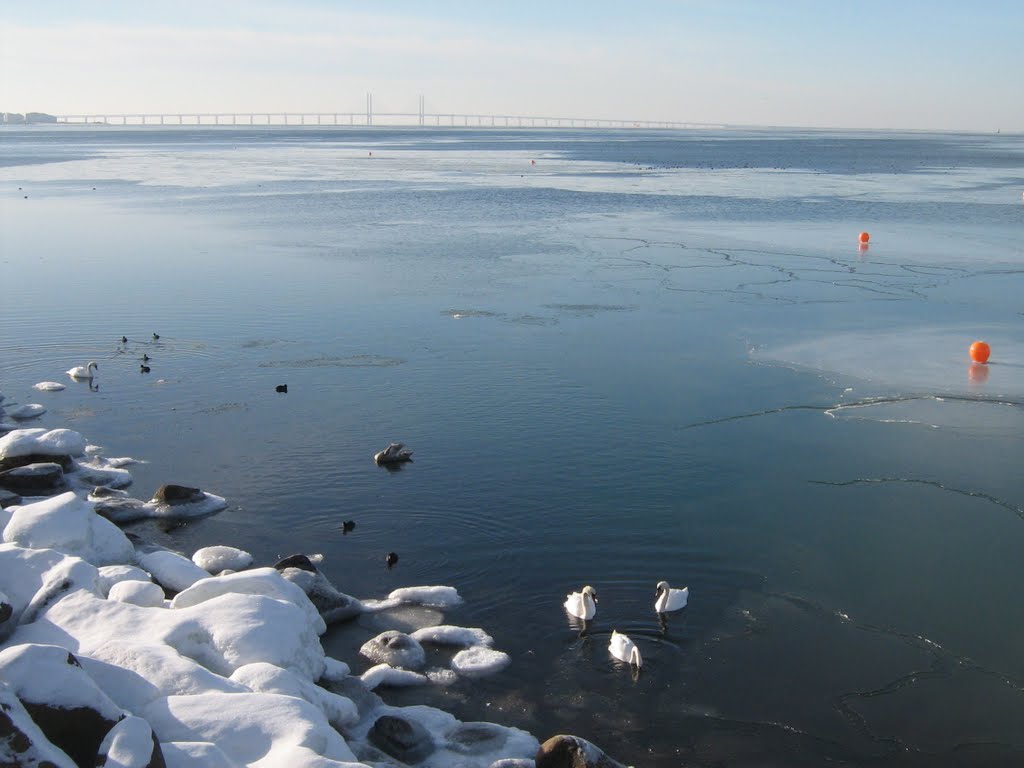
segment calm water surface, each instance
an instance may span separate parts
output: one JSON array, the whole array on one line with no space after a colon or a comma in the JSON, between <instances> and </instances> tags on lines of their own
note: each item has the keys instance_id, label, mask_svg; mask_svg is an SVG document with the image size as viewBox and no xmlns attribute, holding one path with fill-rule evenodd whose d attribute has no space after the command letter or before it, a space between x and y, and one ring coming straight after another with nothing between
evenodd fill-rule
<instances>
[{"instance_id":1,"label":"calm water surface","mask_svg":"<svg viewBox=\"0 0 1024 768\"><path fill-rule=\"evenodd\" d=\"M195 485L227 497L231 507L218 516L166 531L144 523L136 531L183 552L222 542L246 548L263 564L297 551L324 553L324 570L342 591L373 599L401 586L448 583L466 599L444 622L485 628L514 663L494 677L438 688L383 692L391 703L434 703L461 717L521 726L539 736L576 732L635 765L1014 765L1024 760L1024 472L1024 138L1001 136L805 132L389 131L296 129L67 129L0 131L0 386L9 401L47 405L38 425L78 429L110 455L138 457L133 493L145 499L164 481ZM354 649L381 630L440 618L406 611L334 627L323 639L327 651L363 669ZM662 579L691 589L690 607L660 622L653 611L654 584ZM74 383L54 394L30 388L90 359L99 363L98 391ZM598 617L584 629L563 612L564 594L586 584L599 592ZM646 662L638 677L607 655L611 629L630 634ZM395 472L373 466L371 455L394 439L408 443L416 461ZM972 367L965 350L978 337L993 345L992 364ZM387 551L400 553L396 569L383 567Z\"/></svg>"}]
</instances>

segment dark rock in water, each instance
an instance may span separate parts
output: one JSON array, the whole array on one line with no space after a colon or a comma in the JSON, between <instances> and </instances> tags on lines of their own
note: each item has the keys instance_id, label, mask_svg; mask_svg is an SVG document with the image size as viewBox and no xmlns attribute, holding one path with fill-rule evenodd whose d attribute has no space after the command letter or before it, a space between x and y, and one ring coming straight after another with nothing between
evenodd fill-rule
<instances>
[{"instance_id":1,"label":"dark rock in water","mask_svg":"<svg viewBox=\"0 0 1024 768\"><path fill-rule=\"evenodd\" d=\"M150 509L141 500L125 497L110 497L95 503L95 512L113 523L120 525L150 517Z\"/></svg>"},{"instance_id":2,"label":"dark rock in water","mask_svg":"<svg viewBox=\"0 0 1024 768\"><path fill-rule=\"evenodd\" d=\"M59 464L46 462L29 464L5 471L0 473L0 486L12 490L28 495L47 495L63 489L65 486L63 470Z\"/></svg>"},{"instance_id":3,"label":"dark rock in water","mask_svg":"<svg viewBox=\"0 0 1024 768\"><path fill-rule=\"evenodd\" d=\"M281 393L287 393L288 391L288 386L287 384L283 384L281 385L277 385L275 389L276 392Z\"/></svg>"},{"instance_id":4,"label":"dark rock in water","mask_svg":"<svg viewBox=\"0 0 1024 768\"><path fill-rule=\"evenodd\" d=\"M171 505L200 502L204 500L204 495L201 489L171 484L165 484L159 488L153 496L152 501L165 503Z\"/></svg>"},{"instance_id":5,"label":"dark rock in water","mask_svg":"<svg viewBox=\"0 0 1024 768\"><path fill-rule=\"evenodd\" d=\"M550 738L541 745L535 760L536 768L627 768L622 764L607 756L599 747L584 739L570 735L557 735Z\"/></svg>"},{"instance_id":6,"label":"dark rock in water","mask_svg":"<svg viewBox=\"0 0 1024 768\"><path fill-rule=\"evenodd\" d=\"M314 573L319 571L306 555L302 554L294 554L284 558L274 565L274 568L280 571L289 568L296 568Z\"/></svg>"},{"instance_id":7,"label":"dark rock in water","mask_svg":"<svg viewBox=\"0 0 1024 768\"><path fill-rule=\"evenodd\" d=\"M405 763L418 763L435 751L432 737L425 727L415 722L391 715L381 715L368 732L368 740L385 753Z\"/></svg>"},{"instance_id":8,"label":"dark rock in water","mask_svg":"<svg viewBox=\"0 0 1024 768\"><path fill-rule=\"evenodd\" d=\"M64 471L69 471L73 469L74 458L69 455L29 454L28 455L16 456L0 459L0 472L19 467L37 463L54 463L59 464Z\"/></svg>"},{"instance_id":9,"label":"dark rock in water","mask_svg":"<svg viewBox=\"0 0 1024 768\"><path fill-rule=\"evenodd\" d=\"M5 508L12 505L21 504L22 500L21 496L11 491L1 488L0 489L0 508Z\"/></svg>"}]
</instances>

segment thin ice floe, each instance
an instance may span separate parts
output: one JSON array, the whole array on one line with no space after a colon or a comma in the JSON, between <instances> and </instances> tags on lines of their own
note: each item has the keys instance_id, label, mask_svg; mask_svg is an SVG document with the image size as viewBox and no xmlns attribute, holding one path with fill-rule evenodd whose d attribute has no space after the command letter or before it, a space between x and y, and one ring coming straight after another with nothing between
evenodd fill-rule
<instances>
[{"instance_id":1,"label":"thin ice floe","mask_svg":"<svg viewBox=\"0 0 1024 768\"><path fill-rule=\"evenodd\" d=\"M391 631L375 639L382 662L354 677L348 663L325 656L319 638L328 622L391 609L424 611L440 622L441 611L463 602L454 587L408 587L392 591L385 600L360 601L336 590L312 564L324 558L309 556L309 567L253 568L251 554L222 544L197 550L191 558L126 536L108 517L152 517L157 501L141 502L110 486L130 484L129 459L105 459L72 430L16 429L0 438L0 458L36 462L41 455L64 469L71 490L11 507L0 513L0 600L8 616L0 621L0 702L15 732L29 745L20 758L66 768L79 764L142 765L162 761L172 768L246 765L355 768L400 759L383 755L378 730L387 718L423 732L418 766L486 768L504 757L528 762L537 753L538 741L525 731L487 723L462 723L449 714L430 707L391 707L370 691L405 685L451 685L458 677L490 674L510 662L484 630L443 624L419 628L411 635ZM77 707L97 713L100 731L84 754L58 734L41 729L20 702L25 701L62 713ZM422 643L457 648L449 669L435 667L418 672L391 664L424 668ZM223 499L204 492L198 508L205 514Z\"/></svg>"},{"instance_id":2,"label":"thin ice floe","mask_svg":"<svg viewBox=\"0 0 1024 768\"><path fill-rule=\"evenodd\" d=\"M10 418L17 420L26 420L36 418L42 415L47 411L46 407L40 404L27 404L8 410L6 415Z\"/></svg>"},{"instance_id":3,"label":"thin ice floe","mask_svg":"<svg viewBox=\"0 0 1024 768\"><path fill-rule=\"evenodd\" d=\"M43 381L33 385L33 388L40 391L46 391L50 392L55 391L60 391L65 389L66 385L58 382L50 381Z\"/></svg>"}]
</instances>

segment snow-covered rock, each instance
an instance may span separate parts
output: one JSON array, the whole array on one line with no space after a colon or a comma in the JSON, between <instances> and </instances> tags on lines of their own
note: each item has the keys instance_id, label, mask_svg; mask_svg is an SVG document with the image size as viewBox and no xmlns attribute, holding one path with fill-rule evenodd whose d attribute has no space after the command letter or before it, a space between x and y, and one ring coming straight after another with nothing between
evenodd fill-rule
<instances>
[{"instance_id":1,"label":"snow-covered rock","mask_svg":"<svg viewBox=\"0 0 1024 768\"><path fill-rule=\"evenodd\" d=\"M337 728L343 728L353 724L359 720L359 714L355 704L349 699L329 691L284 669L264 662L258 662L240 667L232 674L230 679L245 686L254 692L283 694L301 698L319 707L329 722Z\"/></svg>"},{"instance_id":2,"label":"snow-covered rock","mask_svg":"<svg viewBox=\"0 0 1024 768\"><path fill-rule=\"evenodd\" d=\"M84 455L86 442L80 433L66 429L47 430L43 428L33 428L29 429L15 429L0 438L0 469L18 465L17 459L24 457L35 457L34 461L45 460L38 457L61 457L60 463L65 464L67 457L75 457Z\"/></svg>"},{"instance_id":3,"label":"snow-covered rock","mask_svg":"<svg viewBox=\"0 0 1024 768\"><path fill-rule=\"evenodd\" d=\"M91 504L79 498L71 491L17 508L3 531L3 541L28 548L39 549L49 548L80 557L95 565L129 563L134 560L134 547L117 527L105 519L95 514Z\"/></svg>"},{"instance_id":4,"label":"snow-covered rock","mask_svg":"<svg viewBox=\"0 0 1024 768\"><path fill-rule=\"evenodd\" d=\"M108 599L145 607L163 607L165 598L164 589L157 584L150 581L125 580L112 585L107 595Z\"/></svg>"},{"instance_id":5,"label":"snow-covered rock","mask_svg":"<svg viewBox=\"0 0 1024 768\"><path fill-rule=\"evenodd\" d=\"M363 604L355 598L341 592L334 587L323 573L318 570L307 558L308 567L280 567L280 562L275 568L279 570L283 578L299 587L308 597L328 625L333 623L350 619L363 613Z\"/></svg>"},{"instance_id":6,"label":"snow-covered rock","mask_svg":"<svg viewBox=\"0 0 1024 768\"><path fill-rule=\"evenodd\" d=\"M48 549L28 549L11 544L0 544L0 589L5 593L12 608L12 616L0 625L0 640L10 634L18 624L36 621L45 610L68 594L78 590L85 590L98 595L98 572L95 567L79 558Z\"/></svg>"},{"instance_id":7,"label":"snow-covered rock","mask_svg":"<svg viewBox=\"0 0 1024 768\"><path fill-rule=\"evenodd\" d=\"M139 566L149 573L155 581L173 592L179 592L188 588L198 581L209 577L208 573L194 564L190 559L169 550L158 550L137 554Z\"/></svg>"},{"instance_id":8,"label":"snow-covered rock","mask_svg":"<svg viewBox=\"0 0 1024 768\"><path fill-rule=\"evenodd\" d=\"M136 566L130 565L110 565L99 567L97 586L102 596L107 596L111 587L115 584L122 581L142 581L147 582L151 580L149 574Z\"/></svg>"},{"instance_id":9,"label":"snow-covered rock","mask_svg":"<svg viewBox=\"0 0 1024 768\"><path fill-rule=\"evenodd\" d=\"M198 581L175 596L171 603L171 607L177 609L194 606L224 594L232 593L268 596L280 600L288 601L303 611L310 626L320 635L326 630L326 625L318 612L306 595L300 588L286 580L274 568L267 567L228 575L214 577L210 576Z\"/></svg>"},{"instance_id":10,"label":"snow-covered rock","mask_svg":"<svg viewBox=\"0 0 1024 768\"><path fill-rule=\"evenodd\" d=\"M207 693L189 696L172 696L153 702L141 713L150 723L163 741L180 742L205 742L215 744L232 766L308 768L337 765L331 761L357 763L356 757L340 734L329 724L321 711L313 705L295 697L270 693L226 694Z\"/></svg>"},{"instance_id":11,"label":"snow-covered rock","mask_svg":"<svg viewBox=\"0 0 1024 768\"><path fill-rule=\"evenodd\" d=\"M97 764L107 768L149 768L163 763L162 752L149 724L141 717L129 716L116 724L111 729L100 746Z\"/></svg>"},{"instance_id":12,"label":"snow-covered rock","mask_svg":"<svg viewBox=\"0 0 1024 768\"><path fill-rule=\"evenodd\" d=\"M33 768L40 766L50 766L54 768L77 768L74 762L61 750L51 743L33 720L13 691L4 681L0 680L0 743L0 765Z\"/></svg>"},{"instance_id":13,"label":"snow-covered rock","mask_svg":"<svg viewBox=\"0 0 1024 768\"><path fill-rule=\"evenodd\" d=\"M212 574L217 574L225 570L240 571L250 567L253 561L253 556L243 550L228 546L219 545L200 548L192 556L192 561L201 568Z\"/></svg>"},{"instance_id":14,"label":"snow-covered rock","mask_svg":"<svg viewBox=\"0 0 1024 768\"><path fill-rule=\"evenodd\" d=\"M409 635L395 630L389 630L380 634L363 644L360 649L360 654L378 664L385 663L392 666L415 670L423 667L425 663L425 652L421 644Z\"/></svg>"}]
</instances>

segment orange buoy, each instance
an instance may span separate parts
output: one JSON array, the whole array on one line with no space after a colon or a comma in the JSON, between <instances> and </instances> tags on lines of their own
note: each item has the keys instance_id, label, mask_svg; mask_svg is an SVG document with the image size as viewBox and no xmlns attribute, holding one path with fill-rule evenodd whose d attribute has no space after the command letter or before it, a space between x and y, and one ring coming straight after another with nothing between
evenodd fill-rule
<instances>
[{"instance_id":1,"label":"orange buoy","mask_svg":"<svg viewBox=\"0 0 1024 768\"><path fill-rule=\"evenodd\" d=\"M870 234L865 231L860 233L859 238L860 243L867 244L870 239Z\"/></svg>"},{"instance_id":2,"label":"orange buoy","mask_svg":"<svg viewBox=\"0 0 1024 768\"><path fill-rule=\"evenodd\" d=\"M988 360L991 352L990 347L986 342L978 340L974 342L970 347L970 356L972 360L978 363L986 363Z\"/></svg>"}]
</instances>

